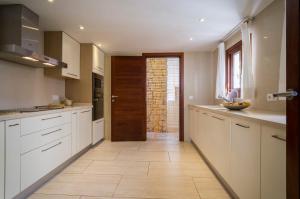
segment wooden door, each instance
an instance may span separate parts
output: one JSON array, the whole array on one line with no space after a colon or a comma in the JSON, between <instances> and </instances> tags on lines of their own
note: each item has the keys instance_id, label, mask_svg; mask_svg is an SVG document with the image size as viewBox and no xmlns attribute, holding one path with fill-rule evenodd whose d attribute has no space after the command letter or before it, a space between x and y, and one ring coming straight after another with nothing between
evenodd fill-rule
<instances>
[{"instance_id":1,"label":"wooden door","mask_svg":"<svg viewBox=\"0 0 300 199\"><path fill-rule=\"evenodd\" d=\"M146 61L145 57L141 56L113 56L111 62L112 69L111 70L111 82L112 86L111 90L112 96L112 105L111 132L111 141L146 141Z\"/></svg>"},{"instance_id":2,"label":"wooden door","mask_svg":"<svg viewBox=\"0 0 300 199\"><path fill-rule=\"evenodd\" d=\"M299 171L300 153L300 146L299 144L300 138L299 134L300 130L300 100L299 95L292 100L287 100L287 166L287 199L296 199L300 198L300 193L299 189L300 183L299 177L300 175ZM287 89L293 89L299 93L300 89L300 68L299 61L300 57L299 46L299 24L300 20L299 11L299 0L287 0L286 3L287 13L286 17L287 29L287 42L286 40L287 48Z\"/></svg>"}]
</instances>

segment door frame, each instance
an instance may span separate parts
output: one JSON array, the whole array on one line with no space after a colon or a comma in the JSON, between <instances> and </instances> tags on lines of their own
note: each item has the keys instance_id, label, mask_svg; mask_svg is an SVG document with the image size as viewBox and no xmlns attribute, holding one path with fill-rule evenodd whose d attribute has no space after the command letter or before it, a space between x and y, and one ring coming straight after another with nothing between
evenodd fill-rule
<instances>
[{"instance_id":1,"label":"door frame","mask_svg":"<svg viewBox=\"0 0 300 199\"><path fill-rule=\"evenodd\" d=\"M146 58L144 59L151 58L179 58L179 85L180 83L179 88L179 141L184 141L184 53L182 52L169 52L165 53L145 53L141 54Z\"/></svg>"},{"instance_id":2,"label":"door frame","mask_svg":"<svg viewBox=\"0 0 300 199\"><path fill-rule=\"evenodd\" d=\"M286 166L287 182L286 186L287 190L287 199L293 199L300 198L300 192L299 188L300 184L300 174L299 170L300 162L300 134L299 136L300 128L300 102L299 95L292 100L287 100L287 147L286 145L287 153ZM299 14L299 0L287 0L286 3L286 69L286 73L287 89L293 89L299 93L300 89L300 58L299 33L300 35L299 28L300 17Z\"/></svg>"}]
</instances>

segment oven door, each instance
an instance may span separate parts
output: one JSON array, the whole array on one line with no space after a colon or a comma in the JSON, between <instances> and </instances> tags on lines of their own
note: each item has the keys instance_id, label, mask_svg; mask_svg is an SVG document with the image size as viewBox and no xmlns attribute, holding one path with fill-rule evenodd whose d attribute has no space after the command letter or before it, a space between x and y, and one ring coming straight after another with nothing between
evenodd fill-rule
<instances>
[{"instance_id":1,"label":"oven door","mask_svg":"<svg viewBox=\"0 0 300 199\"><path fill-rule=\"evenodd\" d=\"M103 118L104 112L104 107L103 84L104 86L103 82L104 80L103 76L93 73L93 121Z\"/></svg>"}]
</instances>

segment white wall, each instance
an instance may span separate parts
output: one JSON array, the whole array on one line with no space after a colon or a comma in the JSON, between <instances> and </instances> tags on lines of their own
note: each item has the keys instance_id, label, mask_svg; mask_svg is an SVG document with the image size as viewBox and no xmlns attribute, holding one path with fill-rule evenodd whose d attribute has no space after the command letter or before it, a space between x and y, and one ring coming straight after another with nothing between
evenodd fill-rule
<instances>
[{"instance_id":1,"label":"white wall","mask_svg":"<svg viewBox=\"0 0 300 199\"><path fill-rule=\"evenodd\" d=\"M213 59L212 53L208 52L189 52L184 54L184 117L185 141L190 140L189 136L188 119L188 105L193 104L206 105L214 103L214 86L213 88L214 82ZM193 99L190 98L192 95Z\"/></svg>"},{"instance_id":2,"label":"white wall","mask_svg":"<svg viewBox=\"0 0 300 199\"><path fill-rule=\"evenodd\" d=\"M47 77L44 76L44 70L40 68L34 68L0 60L0 110L5 109L11 109L23 107L31 107L37 105L45 105L51 102L51 96L54 94L59 95L63 97L65 96L65 80L59 80Z\"/></svg>"}]
</instances>

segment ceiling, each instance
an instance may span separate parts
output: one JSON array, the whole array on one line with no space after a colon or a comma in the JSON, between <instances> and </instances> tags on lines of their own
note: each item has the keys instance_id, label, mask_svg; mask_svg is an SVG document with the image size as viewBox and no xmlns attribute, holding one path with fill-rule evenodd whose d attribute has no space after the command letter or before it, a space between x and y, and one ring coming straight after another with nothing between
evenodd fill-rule
<instances>
[{"instance_id":1,"label":"ceiling","mask_svg":"<svg viewBox=\"0 0 300 199\"><path fill-rule=\"evenodd\" d=\"M129 54L145 52L197 51L210 51L214 49L219 41L235 26L246 16L253 16L274 0L55 0L51 3L46 0L0 0L0 4L13 3L20 3L26 5L40 16L40 24L43 30L62 30L69 34L80 42L85 43L92 42L96 44L102 43L102 49L106 52L114 54ZM201 17L205 19L205 22L200 22ZM84 26L84 30L79 29L80 25Z\"/></svg>"}]
</instances>

